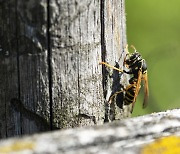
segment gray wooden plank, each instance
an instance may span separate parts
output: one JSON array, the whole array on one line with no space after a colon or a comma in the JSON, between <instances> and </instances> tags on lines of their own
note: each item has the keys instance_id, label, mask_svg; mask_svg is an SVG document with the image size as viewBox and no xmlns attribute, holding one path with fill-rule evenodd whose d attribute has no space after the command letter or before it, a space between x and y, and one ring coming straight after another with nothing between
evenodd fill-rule
<instances>
[{"instance_id":1,"label":"gray wooden plank","mask_svg":"<svg viewBox=\"0 0 180 154\"><path fill-rule=\"evenodd\" d=\"M49 99L50 101L49 94L49 69L48 65L47 32L47 2L42 0L40 1L33 0L29 1L18 0L17 4L18 36L18 59L19 63L18 68L19 66L20 96L20 102L23 106L20 112L22 113L22 134L29 134L45 130L50 129L45 126L41 125L40 124L37 118L39 116L40 120L42 118L48 122L46 123L50 123L50 110ZM23 110L27 110L27 108L29 112L27 113ZM34 114L36 116L30 116ZM31 114L29 116L27 114Z\"/></svg>"},{"instance_id":2,"label":"gray wooden plank","mask_svg":"<svg viewBox=\"0 0 180 154\"><path fill-rule=\"evenodd\" d=\"M104 27L102 31L103 34L102 39L102 61L108 62L110 65L118 67L117 64L119 65L119 68L123 70L124 68L123 64L126 53L125 48L127 44L126 35L125 7L125 3L124 0L113 0L115 1L107 0L102 0L102 14L101 18ZM128 84L128 77L126 74L115 71L104 66L103 65L104 72L103 70L104 82L103 82L105 97L106 101L108 101L111 95L118 91L122 90L122 85L125 86ZM110 106L110 108L108 108L108 104L106 104L106 121L109 121L121 119L128 117L130 117L130 110L131 106L124 106L123 103L123 93L120 94L122 95L118 95L112 102Z\"/></svg>"},{"instance_id":3,"label":"gray wooden plank","mask_svg":"<svg viewBox=\"0 0 180 154\"><path fill-rule=\"evenodd\" d=\"M16 32L16 1L12 0L8 0L6 1L2 1L0 5L0 118L0 138L3 138L21 134L21 132L20 113L18 113L12 108L11 103L10 103L13 98L18 98L19 94L18 87L18 76L17 57L17 53Z\"/></svg>"},{"instance_id":4,"label":"gray wooden plank","mask_svg":"<svg viewBox=\"0 0 180 154\"><path fill-rule=\"evenodd\" d=\"M121 153L126 154L136 154L149 152L153 153L159 153L159 151L167 152L171 153L175 151L179 152L180 132L180 109L175 109L164 112L155 113L147 115L114 122L99 126L93 126L89 127L64 130L60 131L56 131L48 133L38 134L26 137L19 139L12 139L1 141L0 146L0 153L6 152L27 153L31 154L34 153L41 154L45 153L50 154L62 153L67 154L102 154L100 153L107 154L111 153L113 154L117 154ZM164 146L158 139L161 139L166 136L167 142ZM156 140L156 147L148 146ZM168 140L168 137L172 137L172 139Z\"/></svg>"},{"instance_id":5,"label":"gray wooden plank","mask_svg":"<svg viewBox=\"0 0 180 154\"><path fill-rule=\"evenodd\" d=\"M8 80L2 84L2 88L8 91L2 91L2 100L9 100L2 105L2 111L5 105L6 111L6 115L14 125L9 124L3 125L3 131L10 127L17 134L23 134L32 133L44 130L49 130L54 123L56 128L64 128L88 125L101 124L105 121L105 105L111 93L119 88L119 80L112 79L109 75L111 71L106 70L106 72L102 71L102 66L98 64L101 61L107 61L113 65L117 60L122 69L123 58L125 54L124 47L126 43L124 7L124 1L110 1L106 0L82 1L59 0L50 1L35 1L14 0L2 2L2 6L6 6L5 14L10 15L0 20L9 27L5 30L2 23L4 42L7 44L2 43L3 46L3 58L2 63L7 63L6 67L2 67L3 77ZM119 111L113 111L112 119L120 119L129 116L129 111L124 108L120 109L117 106L110 109ZM10 45L13 54L9 54L8 50L4 50ZM6 74L9 67L16 71L11 72L11 74ZM7 84L12 85L12 89L6 88ZM125 76L123 82L126 84L127 80ZM7 132L2 134L7 134L3 136L9 136ZM13 97L8 97L10 92ZM118 87L112 87L117 83ZM48 2L51 2L48 8ZM119 114L118 118L114 117ZM5 15L1 12L1 16ZM12 9L12 13L9 11ZM14 133L8 133L13 135Z\"/></svg>"},{"instance_id":6,"label":"gray wooden plank","mask_svg":"<svg viewBox=\"0 0 180 154\"><path fill-rule=\"evenodd\" d=\"M51 39L53 78L53 116L54 122L58 127L65 128L87 125L102 124L104 119L104 106L102 89L101 85L102 79L101 71L101 67L102 66L98 65L101 56L100 19L100 1L98 0L91 1L87 0L78 0L74 1L68 0L55 1L51 1L51 8L52 12L51 21L52 25L51 30Z\"/></svg>"}]
</instances>

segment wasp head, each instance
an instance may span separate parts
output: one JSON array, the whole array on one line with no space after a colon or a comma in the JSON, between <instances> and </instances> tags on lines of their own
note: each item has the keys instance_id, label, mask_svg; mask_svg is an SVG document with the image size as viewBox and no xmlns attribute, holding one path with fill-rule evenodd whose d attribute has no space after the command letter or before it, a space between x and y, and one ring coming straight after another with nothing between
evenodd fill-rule
<instances>
[{"instance_id":1,"label":"wasp head","mask_svg":"<svg viewBox=\"0 0 180 154\"><path fill-rule=\"evenodd\" d=\"M130 59L131 60L135 60L141 58L141 55L137 52L135 52L131 54Z\"/></svg>"},{"instance_id":2,"label":"wasp head","mask_svg":"<svg viewBox=\"0 0 180 154\"><path fill-rule=\"evenodd\" d=\"M130 65L137 61L141 60L142 59L140 54L137 52L135 52L131 54L129 58L125 61L125 64Z\"/></svg>"}]
</instances>

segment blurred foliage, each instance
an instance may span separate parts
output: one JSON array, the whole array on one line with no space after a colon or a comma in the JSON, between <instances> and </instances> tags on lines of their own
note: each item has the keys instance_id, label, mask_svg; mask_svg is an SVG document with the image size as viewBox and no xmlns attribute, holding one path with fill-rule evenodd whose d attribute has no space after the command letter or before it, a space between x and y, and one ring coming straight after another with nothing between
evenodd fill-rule
<instances>
[{"instance_id":1,"label":"blurred foliage","mask_svg":"<svg viewBox=\"0 0 180 154\"><path fill-rule=\"evenodd\" d=\"M127 37L129 45L133 44L147 62L148 66L149 87L150 93L149 102L148 106L144 111L142 108L143 94L143 90L140 94L136 103L134 111L133 116L141 115L149 113L156 112L179 107L180 99L180 1L178 0L153 0L149 1L145 0L126 0L126 8L127 30Z\"/></svg>"}]
</instances>

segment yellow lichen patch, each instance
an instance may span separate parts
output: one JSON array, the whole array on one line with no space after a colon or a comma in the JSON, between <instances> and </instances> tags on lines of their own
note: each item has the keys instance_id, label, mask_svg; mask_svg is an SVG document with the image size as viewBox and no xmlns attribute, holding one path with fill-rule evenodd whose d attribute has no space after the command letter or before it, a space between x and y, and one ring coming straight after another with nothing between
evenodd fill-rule
<instances>
[{"instance_id":1,"label":"yellow lichen patch","mask_svg":"<svg viewBox=\"0 0 180 154\"><path fill-rule=\"evenodd\" d=\"M0 149L0 154L6 154L14 152L18 152L26 150L32 150L35 146L36 145L32 142L24 141L17 141L9 145L1 146Z\"/></svg>"},{"instance_id":2,"label":"yellow lichen patch","mask_svg":"<svg viewBox=\"0 0 180 154\"><path fill-rule=\"evenodd\" d=\"M147 145L142 149L141 154L180 154L180 137L174 136L167 136L169 137L165 137L158 139L152 143L148 145Z\"/></svg>"}]
</instances>

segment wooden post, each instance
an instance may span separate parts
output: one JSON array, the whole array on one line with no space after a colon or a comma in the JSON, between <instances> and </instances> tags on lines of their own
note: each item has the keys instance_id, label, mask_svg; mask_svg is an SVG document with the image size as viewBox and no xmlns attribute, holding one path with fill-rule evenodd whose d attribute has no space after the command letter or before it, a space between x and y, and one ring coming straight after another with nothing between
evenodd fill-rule
<instances>
[{"instance_id":1,"label":"wooden post","mask_svg":"<svg viewBox=\"0 0 180 154\"><path fill-rule=\"evenodd\" d=\"M99 65L99 61L106 61L112 65L118 63L121 69L123 69L123 61L125 54L124 48L126 44L126 38L124 0L117 0L113 1L107 0L96 0L92 1L86 0L78 0L74 1L66 0L42 0L38 1L34 0L27 1L19 0L11 0L1 2L0 9L0 88L0 116L2 117L0 121L0 137L2 138L16 135L27 134L53 129L75 127L87 125L102 124L106 121L117 119L121 119L130 115L128 108L123 106L122 98L115 100L110 109L107 109L107 101L112 93L120 89L119 83L127 84L126 74L123 74L120 82L119 73Z\"/></svg>"},{"instance_id":2,"label":"wooden post","mask_svg":"<svg viewBox=\"0 0 180 154\"><path fill-rule=\"evenodd\" d=\"M19 96L18 68L17 55L16 28L16 7L15 9L16 4L15 1L2 1L0 4L0 118L0 138L4 138L10 136L17 135L21 134L21 130L19 126L18 126L20 123L19 118L20 120L20 113L11 112L10 109L10 100Z\"/></svg>"},{"instance_id":3,"label":"wooden post","mask_svg":"<svg viewBox=\"0 0 180 154\"><path fill-rule=\"evenodd\" d=\"M102 81L101 66L98 64L101 56L101 33L100 10L100 1L79 0L73 1L62 0L60 1L50 1L50 8L51 12L50 17L51 27L50 25L51 54L52 80L52 96L53 104L52 108L53 112L53 121L57 127L64 128L74 127L86 125L102 124L104 116L104 105L102 92Z\"/></svg>"},{"instance_id":4,"label":"wooden post","mask_svg":"<svg viewBox=\"0 0 180 154\"><path fill-rule=\"evenodd\" d=\"M107 62L111 65L118 67L123 70L123 64L126 53L125 48L126 44L127 46L126 33L126 27L125 8L125 4L124 0L113 0L115 1L107 0L102 0L101 3L101 41L102 61L106 61ZM120 73L111 69L106 68L108 67L103 66L103 83L104 97L106 102L109 100L110 96L121 89L122 85L126 86L128 81L127 80L128 76L126 74ZM115 120L119 120L130 116L130 106L124 106L123 103L123 93L122 93L116 97L115 98L112 102L109 109L107 103L105 103L106 108L105 119L107 122Z\"/></svg>"}]
</instances>

